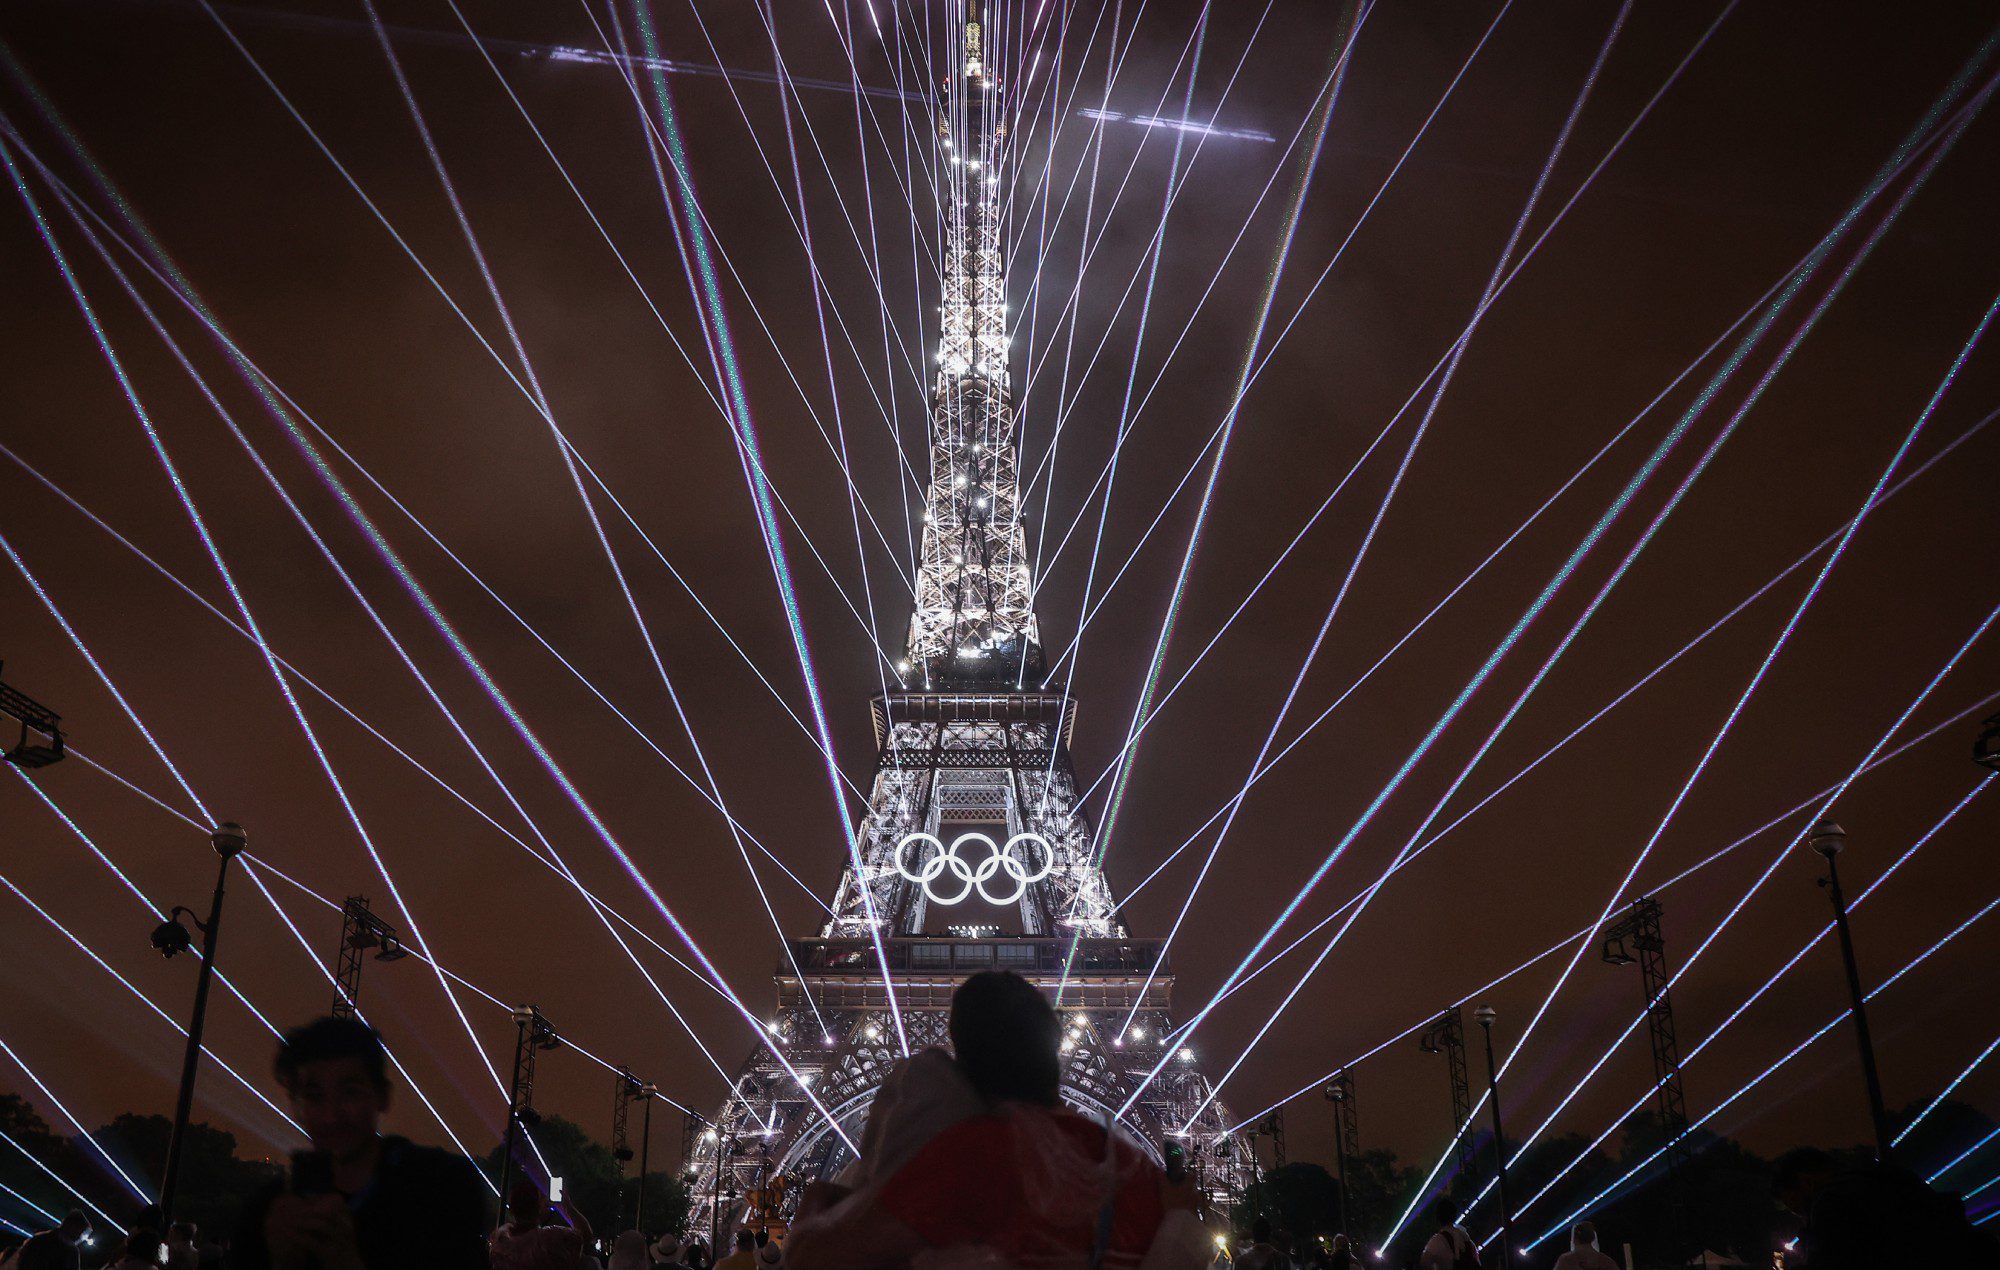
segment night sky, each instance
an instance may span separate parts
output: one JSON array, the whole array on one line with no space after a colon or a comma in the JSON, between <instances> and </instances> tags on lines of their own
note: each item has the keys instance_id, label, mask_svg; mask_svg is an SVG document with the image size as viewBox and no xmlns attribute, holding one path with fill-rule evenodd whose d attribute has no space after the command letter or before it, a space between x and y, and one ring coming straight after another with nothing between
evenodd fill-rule
<instances>
[{"instance_id":1,"label":"night sky","mask_svg":"<svg viewBox=\"0 0 2000 1270\"><path fill-rule=\"evenodd\" d=\"M758 1011L770 1004L778 937L723 820L668 759L700 779L799 877L753 857L783 929L809 935L847 857L780 596L723 418L646 136L614 68L508 47L492 55L602 226L601 235L477 49L462 37L394 45L560 429L621 504L590 488L674 692L663 687L380 49L351 0L220 12L423 270L197 3L16 0L0 9L7 132L113 218L19 74L25 69L198 287L218 323L323 432L333 469L726 979ZM1254 789L1189 911L1173 953L1184 1017L1212 993L1348 831L1697 397L1731 344L1679 377L1839 220L1988 35L1978 5L1740 4L1486 312L1375 530L1424 395L1365 453L1477 310L1483 290L1617 11L1608 0L1395 0L1369 15L1332 118L1174 634L1162 686L1174 683L1337 485L1338 496L1171 698L1140 751L1105 865L1123 896L1240 788L1363 541L1367 547L1278 741L1356 690ZM1682 788L2000 289L2000 117L1975 117L1431 830L1446 826L1808 552L1819 552L1390 880L1223 1091L1247 1115L1310 1083L1595 920L1650 837L1633 896L1842 781L2000 602L2000 357L1973 351L1894 476L1955 446L1865 520L1684 801ZM19 198L0 199L0 530L215 816L248 828L252 850L336 902L350 893L508 1005L534 1001L577 1045L707 1112L725 1087L590 909L527 845L530 821L589 887L645 932L685 952L194 316L149 276L141 288L314 529L493 763L485 773L126 295L27 158L8 143L272 649L355 716L291 681L399 904L255 647L135 553L228 614L232 602ZM1063 416L1052 481L1028 500L1052 655L1111 586L1064 671L1082 702L1074 755L1092 782L1125 737L1310 135L1306 123L1336 40L1337 6L1301 0L1216 5L1202 48L1190 116L1278 138L1190 137L1137 358L1145 258L1174 163L1174 133L1064 112L1053 209L1032 201L1050 114L1029 146L1011 293L1034 317L1014 344L1026 470L1047 457ZM790 107L807 223L826 288L832 386L813 303L779 86L677 73L673 84L841 770L864 787L872 770L867 704L904 632L913 487L896 453L921 470L935 227L920 161L914 246L898 100L802 85ZM76 756L35 776L43 792L160 906L205 903L214 864L202 833L90 766L202 819L11 561L0 567L5 680L58 709ZM1278 937L1370 886L1431 812L1908 182L1874 204ZM92 1127L125 1110L169 1110L179 1038L12 893L0 896L0 1035ZM1816 860L1800 846L1814 802L1660 896L1676 966L1785 857L1674 993L1683 1051L1707 1034L1828 920ZM2000 686L2000 631L1974 643L1889 744L1944 725L1843 794L1850 894L1874 879L1976 787L1970 743ZM145 944L153 918L12 771L0 783L4 875L175 1017L191 998L191 959L164 963ZM1878 999L1874 1016L1891 1106L1929 1098L1993 1038L2000 916L1987 916ZM1854 917L1871 984L1999 897L2000 800L1974 796ZM1123 4L1130 55L1105 96L1111 5L1050 3L1030 45L1069 106L1177 113L1199 5ZM506 1105L435 978L417 959L367 967L362 1002L446 1119L477 1151L498 1134ZM1615 42L1515 257L1534 242L1723 10L1640 0ZM1536 1125L1638 1010L1638 974L1585 955L1508 1077L1510 1124ZM1852 1043L1834 1032L1710 1124L1760 1150L1860 1142L1868 1132ZM1685 1073L1691 1111L1705 1112L1845 1003L1836 951L1823 941ZM1365 1144L1429 1166L1450 1131L1443 1065L1405 1040L1355 1070ZM233 886L222 968L276 1024L324 1010L326 981L247 878ZM757 6L652 0L666 56L767 74L774 65ZM857 1L851 19L861 81L915 86L950 6ZM726 1070L754 1037L733 1009L636 937L640 960ZM582 4L462 4L478 34L507 42L603 48ZM1320 946L1296 953L1216 1011L1191 1043L1219 1075ZM775 30L787 71L801 79L850 80L840 29L825 5L780 3ZM579 1054L543 1063L538 1105L608 1134L612 1078ZM1642 1031L1603 1068L1557 1126L1594 1134L1646 1087ZM198 1113L258 1152L290 1149L285 1126L213 1066ZM1213 829L1126 907L1136 934L1162 935L1181 911ZM270 1034L218 994L213 1049L274 1094ZM1488 992L1508 1047L1554 985L1566 952ZM500 1004L461 990L464 1020L504 1078L513 1025ZM271 874L274 895L322 962L338 915ZM1640 413L1632 428L1385 663L1371 666ZM1329 1159L1331 1123L1316 1093L1291 1103L1292 1155ZM390 25L463 36L445 0L386 0ZM836 448L844 439L864 518L865 578ZM1383 183L1470 54L1493 33L1387 187ZM1961 1092L2000 1115L2000 1062ZM1101 537L1097 481L1128 421ZM414 1097L393 1128L442 1142Z\"/></svg>"}]
</instances>

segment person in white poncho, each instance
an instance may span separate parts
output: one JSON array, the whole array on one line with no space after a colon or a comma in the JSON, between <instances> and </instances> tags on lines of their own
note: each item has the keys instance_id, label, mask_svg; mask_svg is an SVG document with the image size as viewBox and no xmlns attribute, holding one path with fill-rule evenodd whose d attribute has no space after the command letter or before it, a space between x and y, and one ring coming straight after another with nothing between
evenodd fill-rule
<instances>
[{"instance_id":1,"label":"person in white poncho","mask_svg":"<svg viewBox=\"0 0 2000 1270\"><path fill-rule=\"evenodd\" d=\"M1172 1184L1137 1144L1060 1105L1060 1022L1040 991L1016 974L989 971L970 978L954 993L950 1028L956 1062L935 1050L915 1055L879 1092L863 1137L861 1159L837 1199L826 1187L809 1194L784 1249L788 1270L1203 1270L1213 1247L1195 1215L1192 1186Z\"/></svg>"}]
</instances>

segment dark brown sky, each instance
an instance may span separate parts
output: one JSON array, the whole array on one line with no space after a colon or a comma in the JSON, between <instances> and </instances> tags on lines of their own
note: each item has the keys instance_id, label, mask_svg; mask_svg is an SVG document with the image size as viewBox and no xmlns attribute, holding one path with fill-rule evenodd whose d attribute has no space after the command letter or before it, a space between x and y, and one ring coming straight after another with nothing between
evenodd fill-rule
<instances>
[{"instance_id":1,"label":"dark brown sky","mask_svg":"<svg viewBox=\"0 0 2000 1270\"><path fill-rule=\"evenodd\" d=\"M1315 666L1283 737L1318 714L1834 224L1986 33L1973 5L1747 5L1732 15L1482 323ZM0 14L3 37L204 292L221 322L294 399L679 763L692 755L541 420L198 6L16 2ZM1455 817L1852 515L1998 287L1998 120L1981 117L1483 763L1445 819ZM1168 666L1175 678L1464 326L1614 8L1575 0L1523 0L1498 29L1247 398ZM1793 576L1394 879L1228 1087L1249 1112L1368 1049L1594 917L1665 813L1819 563ZM469 47L398 47L559 423L793 709L805 711L799 671L728 434L691 371L501 91ZM1644 889L1842 777L2000 599L1993 522L2000 429L1981 430L1871 517L1639 875ZM0 526L216 812L249 826L255 849L312 887L400 917L254 649L12 463L0 464ZM309 692L301 699L407 904L438 956L505 1001L535 1001L580 1044L702 1108L723 1085L572 890L384 745ZM1707 367L1639 426L1260 785L1231 834L1175 951L1184 1014L1207 997L1357 817L1686 405ZM520 823L121 293L73 225L50 213L273 648L499 821ZM370 513L631 854L754 1009L768 1005L776 939L720 818L381 495L362 495ZM738 83L751 128L722 79L674 80L705 206L742 284L726 283L747 389L777 487L849 596L862 594L838 468L806 408L831 429L775 88ZM1237 789L1408 442L1407 417L1175 698L1146 746L1106 866L1122 894ZM227 598L17 199L0 208L0 440L215 604ZM870 192L889 299L904 337L935 288L915 286L893 102L875 100L891 150L872 139L863 189L852 97L808 91L794 120L817 257L862 358L835 335L834 370L858 484L901 557L905 491L869 377L890 393L913 463L922 395L907 370L888 375L881 318L835 188L865 240ZM811 887L829 896L844 857L823 768L801 732L626 524L609 530L724 798ZM505 350L499 324L358 5L297 1L345 27L236 15L240 36L487 338ZM89 1123L170 1105L178 1041L159 1020L10 895L0 897L4 1036ZM1076 388L1048 505L1052 531L1087 510L1076 541L1047 570L1040 617L1053 649L1077 628L1097 504L1082 501L1111 448L1136 329L1138 299L1115 311L1154 228L1170 138L1115 124L1106 131L1097 222L1105 249L1086 274L1076 373L1108 329L1101 359ZM1381 7L1364 28L1301 227L1277 313L1288 318L1492 18L1495 6L1430 0ZM579 876L655 937L673 940L184 311L168 318L278 474ZM630 98L605 67L499 55L500 65L669 325L699 351L694 314ZM1225 409L1277 228L1289 167L1139 417L1120 464L1097 586L1126 559ZM1315 919L1377 877L1742 396L1740 381L1703 417L1626 517L1300 912ZM146 948L148 917L18 780L0 787L4 873L177 1017L193 967ZM1333 36L1333 6L1279 0L1253 44L1259 4L1219 7L1195 91L1196 114L1290 138L1309 108ZM1894 1103L1929 1097L1991 1038L2000 919L1990 918L1881 998L1876 1022ZM1122 738L1193 515L1184 493L1088 629L1074 686L1084 702L1075 750L1092 778ZM0 653L9 679L65 714L74 745L129 779L183 806L185 800L12 567L0 571ZM1216 140L1195 158L1167 240L1139 371L1157 374L1282 147ZM2000 894L1991 858L2000 804L1978 798L1856 916L1872 980ZM447 1119L484 1146L504 1107L433 979L419 963L369 968L367 1005ZM1786 862L1675 993L1684 1047L1706 1034L1826 919L1803 853ZM1857 891L1974 785L1972 716L1862 780L1837 815L1853 835L1844 865ZM167 904L205 897L211 866L202 837L76 760L43 786L142 888ZM1638 4L1532 224L1533 234L1594 165L1718 11L1711 5ZM1714 1125L1768 1148L1859 1141L1866 1126L1844 1034L1833 1035ZM1510 1117L1535 1123L1637 1007L1632 973L1586 958L1510 1082ZM1842 1002L1830 946L1819 950L1686 1070L1691 1108L1704 1110L1832 1014ZM865 698L879 687L862 626L788 526L804 618L844 770L865 784L869 767ZM1444 1074L1407 1041L1356 1072L1367 1143L1429 1162L1447 1132ZM252 888L231 897L224 966L276 1021L324 1009L327 991ZM1802 820L1753 842L1664 896L1670 944L1683 955L1727 913ZM1150 113L1193 26L1194 5L1147 4L1113 109ZM483 35L588 47L597 39L581 8L504 1L471 7ZM1974 357L1905 462L1908 471L2000 406L1990 350ZM1213 1014L1194 1046L1218 1072L1301 968L1287 964ZM848 72L823 6L779 5L779 36L793 74L843 80ZM752 1038L736 1016L654 952L642 955L726 1068ZM1644 1086L1647 1058L1635 1037L1561 1122L1592 1134ZM543 1108L599 1125L610 1093L599 1067L559 1055L544 1067ZM1967 709L1996 688L2000 636L1974 648L1903 735ZM748 5L699 4L723 62L764 71L771 51ZM202 1112L270 1147L283 1126L212 1068ZM261 1082L269 1043L233 1001L218 999L215 1049ZM1194 876L1195 852L1128 908L1140 933L1164 931ZM894 648L907 614L891 557L871 543L869 577L883 642ZM80 178L17 84L0 89L0 109L68 180ZM1022 411L1031 466L1048 450L1059 376L1037 377ZM666 52L714 60L683 0L657 0ZM1083 184L1042 265L1053 289L1075 280ZM1553 984L1556 961L1491 995L1517 1028ZM1317 1096L1293 1104L1295 1155L1326 1156L1330 1130ZM496 1064L513 1030L504 1011L466 995L467 1018ZM279 885L315 952L331 951L332 914ZM763 870L787 931L815 925L812 900ZM449 30L439 0L384 5L392 23ZM890 86L894 73L872 34L862 38L862 77ZM1064 75L1072 73L1096 10L1074 6ZM2000 1065L1965 1090L2000 1113ZM408 1100L396 1128L437 1139L436 1124ZM1088 134L1066 124L1057 169L1066 174ZM1103 91L1102 37L1084 74L1084 102Z\"/></svg>"}]
</instances>

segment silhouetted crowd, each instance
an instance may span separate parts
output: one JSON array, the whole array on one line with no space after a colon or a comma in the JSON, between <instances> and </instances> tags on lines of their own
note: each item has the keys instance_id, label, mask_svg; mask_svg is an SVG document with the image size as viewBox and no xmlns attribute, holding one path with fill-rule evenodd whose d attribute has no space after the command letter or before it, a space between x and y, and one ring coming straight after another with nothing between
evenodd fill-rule
<instances>
[{"instance_id":1,"label":"silhouetted crowd","mask_svg":"<svg viewBox=\"0 0 2000 1270\"><path fill-rule=\"evenodd\" d=\"M972 975L954 993L949 1025L953 1054L926 1048L895 1067L877 1090L854 1161L837 1177L808 1185L781 1239L767 1229L735 1229L719 1260L702 1243L626 1230L603 1242L580 1211L524 1181L509 1192L503 1222L488 1228L487 1185L466 1158L379 1132L392 1092L380 1038L358 1019L322 1018L285 1036L274 1068L312 1148L295 1154L286 1176L248 1203L232 1239L203 1242L190 1223L133 1228L108 1262L116 1270L726 1270L1353 1270L1367 1264L1345 1236L1289 1247L1261 1217L1239 1251L1203 1222L1193 1180L1164 1170L1137 1142L1061 1105L1060 1022L1041 990L1009 971ZM2000 1245L1969 1224L1959 1203L1891 1165L1844 1168L1826 1152L1801 1148L1777 1161L1775 1197L1801 1224L1782 1264L1812 1270L1981 1270L2000 1266ZM76 1212L0 1257L0 1270L81 1270L94 1235L87 1215ZM1453 1221L1454 1207L1440 1203L1412 1266L1420 1270L1469 1270L1501 1259ZM1576 1225L1556 1270L1620 1270L1589 1221Z\"/></svg>"}]
</instances>

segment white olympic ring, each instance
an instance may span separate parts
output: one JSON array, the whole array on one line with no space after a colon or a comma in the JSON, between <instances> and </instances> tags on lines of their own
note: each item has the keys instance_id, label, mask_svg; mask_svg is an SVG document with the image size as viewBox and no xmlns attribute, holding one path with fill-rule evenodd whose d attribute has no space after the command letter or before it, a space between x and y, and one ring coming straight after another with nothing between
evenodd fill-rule
<instances>
[{"instance_id":1,"label":"white olympic ring","mask_svg":"<svg viewBox=\"0 0 2000 1270\"><path fill-rule=\"evenodd\" d=\"M1034 833L1018 833L999 846L984 832L964 832L947 847L938 836L922 831L906 835L898 844L894 856L895 871L906 880L922 886L927 900L942 906L955 906L968 898L976 889L984 902L998 907L1020 902L1029 885L1051 876L1055 867L1053 846L1042 836ZM911 845L921 843L934 847L937 852L913 872L905 857ZM973 840L984 844L990 854L976 865L968 864L959 854L960 847ZM1015 853L1017 846L1033 843L1042 850L1039 871L1032 871ZM1004 871L1015 886L1012 894L994 895L987 884ZM949 871L962 886L956 893L940 893L933 884Z\"/></svg>"}]
</instances>

